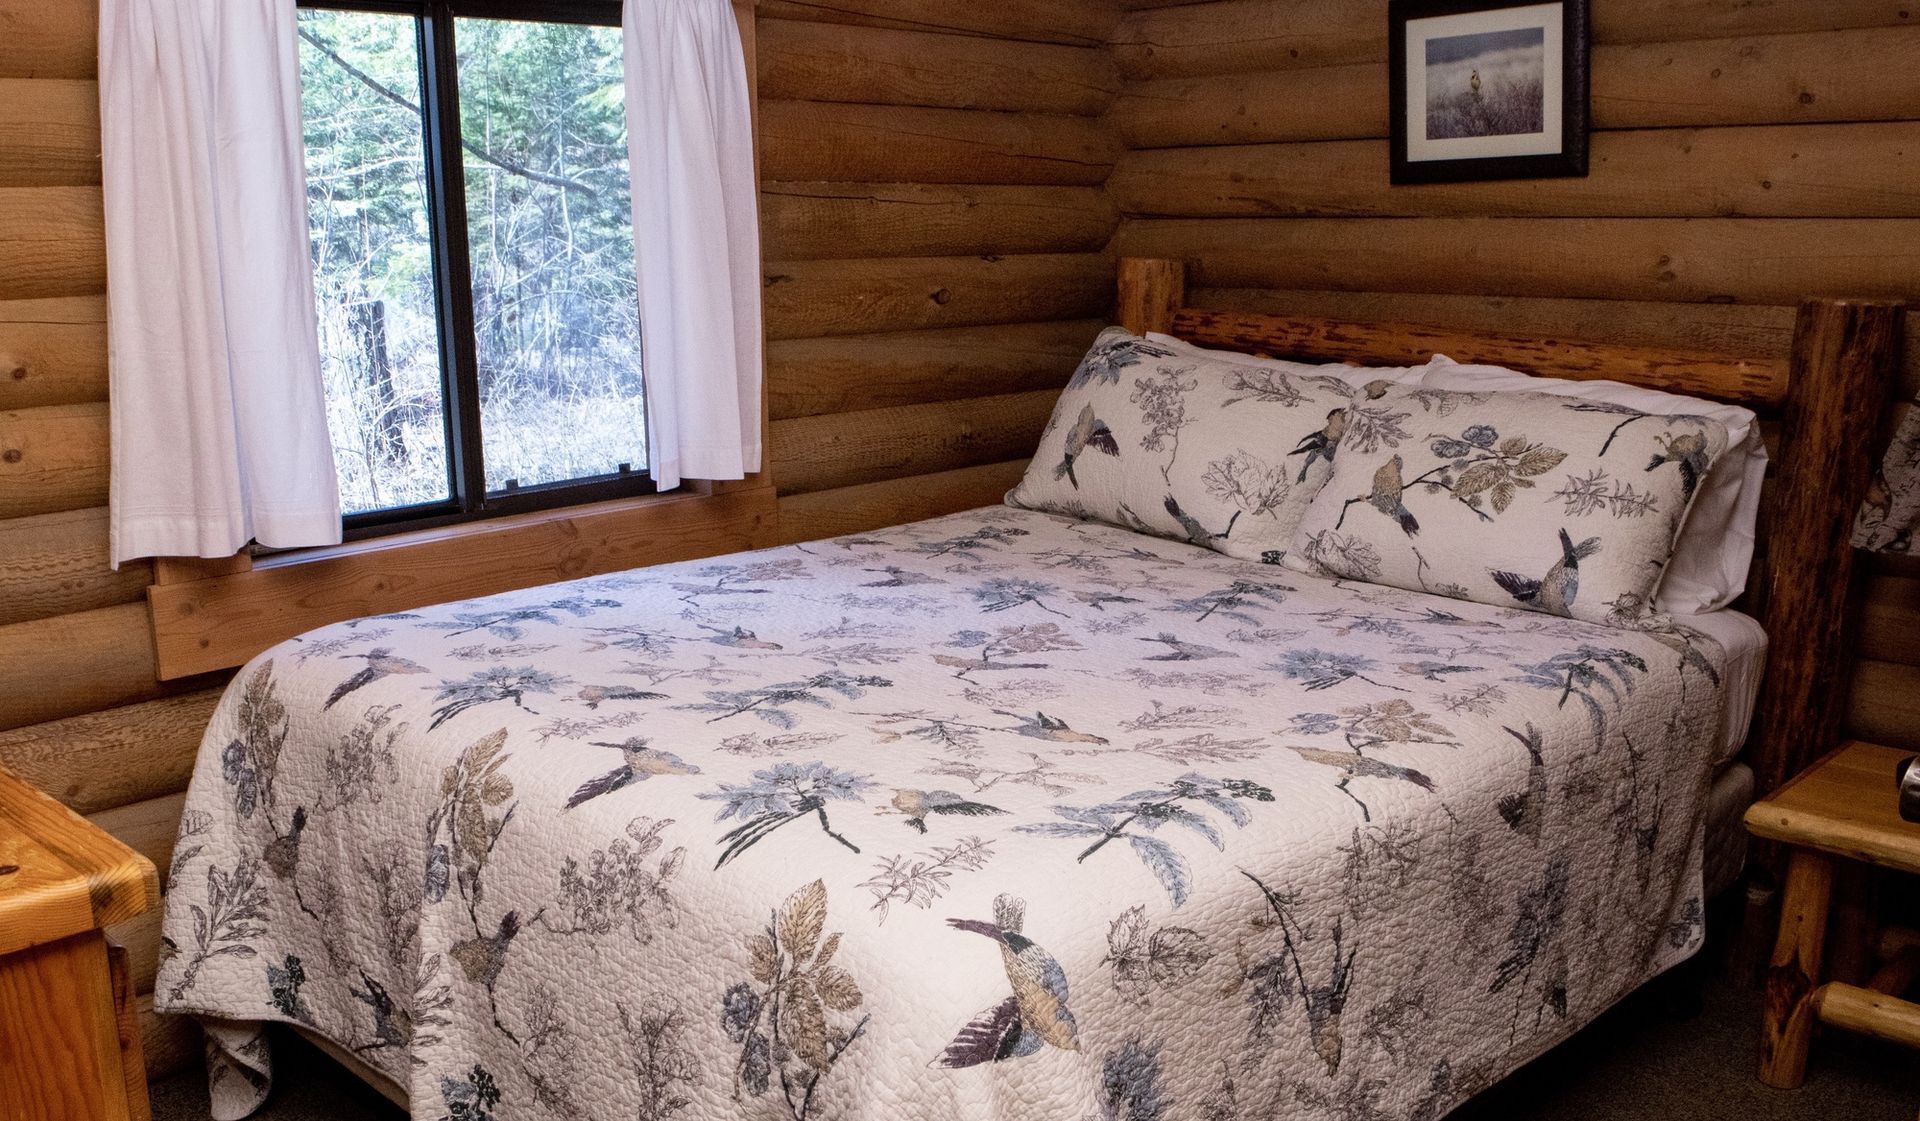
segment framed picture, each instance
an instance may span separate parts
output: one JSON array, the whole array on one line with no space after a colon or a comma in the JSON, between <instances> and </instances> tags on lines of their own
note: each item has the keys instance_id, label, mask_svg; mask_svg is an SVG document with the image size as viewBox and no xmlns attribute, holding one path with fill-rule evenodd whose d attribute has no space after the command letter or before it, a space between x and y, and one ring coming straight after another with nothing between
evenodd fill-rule
<instances>
[{"instance_id":1,"label":"framed picture","mask_svg":"<svg viewBox=\"0 0 1920 1121\"><path fill-rule=\"evenodd\" d=\"M1389 0L1392 183L1402 184L1587 175L1589 80L1588 0Z\"/></svg>"}]
</instances>

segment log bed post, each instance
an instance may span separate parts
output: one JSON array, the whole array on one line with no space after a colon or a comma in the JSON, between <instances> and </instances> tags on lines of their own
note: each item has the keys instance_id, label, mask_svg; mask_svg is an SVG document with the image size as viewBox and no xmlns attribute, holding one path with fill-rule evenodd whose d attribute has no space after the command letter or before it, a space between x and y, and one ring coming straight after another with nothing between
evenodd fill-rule
<instances>
[{"instance_id":1,"label":"log bed post","mask_svg":"<svg viewBox=\"0 0 1920 1121\"><path fill-rule=\"evenodd\" d=\"M1840 299L1803 302L1797 315L1776 476L1775 510L1762 563L1760 618L1771 645L1751 746L1761 794L1771 791L1837 744L1846 704L1848 650L1846 615L1853 568L1852 526L1871 481L1882 412L1888 400L1900 349L1901 304Z\"/></svg>"},{"instance_id":2,"label":"log bed post","mask_svg":"<svg viewBox=\"0 0 1920 1121\"><path fill-rule=\"evenodd\" d=\"M1178 260L1127 257L1118 262L1118 324L1135 335L1144 335L1149 332L1170 333L1175 312L1184 305L1186 292L1184 263Z\"/></svg>"}]
</instances>

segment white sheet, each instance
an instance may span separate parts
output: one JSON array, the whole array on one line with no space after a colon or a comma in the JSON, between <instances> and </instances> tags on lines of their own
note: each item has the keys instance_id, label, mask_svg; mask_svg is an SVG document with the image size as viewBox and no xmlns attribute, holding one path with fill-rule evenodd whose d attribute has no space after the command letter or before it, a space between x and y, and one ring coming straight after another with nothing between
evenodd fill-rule
<instances>
[{"instance_id":1,"label":"white sheet","mask_svg":"<svg viewBox=\"0 0 1920 1121\"><path fill-rule=\"evenodd\" d=\"M1726 664L1722 669L1725 704L1723 737L1715 765L1723 764L1740 754L1747 736L1764 673L1768 643L1766 635L1758 620L1729 608L1677 619L1683 625L1716 640L1725 650Z\"/></svg>"}]
</instances>

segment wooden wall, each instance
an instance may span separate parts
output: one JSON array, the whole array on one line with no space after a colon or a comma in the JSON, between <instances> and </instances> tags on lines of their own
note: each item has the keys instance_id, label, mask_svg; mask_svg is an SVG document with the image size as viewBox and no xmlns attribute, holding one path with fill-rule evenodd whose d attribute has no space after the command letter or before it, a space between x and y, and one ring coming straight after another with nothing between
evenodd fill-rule
<instances>
[{"instance_id":1,"label":"wooden wall","mask_svg":"<svg viewBox=\"0 0 1920 1121\"><path fill-rule=\"evenodd\" d=\"M148 561L110 569L107 562L108 443L103 216L100 188L94 5L63 0L0 0L0 302L0 761L107 827L165 867L191 762L222 682L204 678L163 685L157 679L144 595L155 571ZM162 1071L192 1060L195 1043L183 1023L156 1021L142 995L151 1064ZM121 932L133 949L143 994L150 994L158 921L147 915Z\"/></svg>"},{"instance_id":2,"label":"wooden wall","mask_svg":"<svg viewBox=\"0 0 1920 1121\"><path fill-rule=\"evenodd\" d=\"M1594 0L1592 173L1589 178L1416 187L1389 187L1385 0L1128 0L1112 48L1126 83L1109 116L1125 147L1107 187L1125 218L1112 246L1117 252L1187 259L1199 305L1495 326L1512 333L1564 333L1620 342L1729 345L1784 356L1797 299L1814 294L1899 297L1920 306L1920 10L1907 0ZM1869 582L1850 715L1852 731L1893 744L1920 745L1920 565L1878 561ZM1909 314L1904 392L1920 389L1920 332Z\"/></svg>"},{"instance_id":3,"label":"wooden wall","mask_svg":"<svg viewBox=\"0 0 1920 1121\"><path fill-rule=\"evenodd\" d=\"M1120 85L1104 44L1118 15L1105 1L765 0L757 29L769 353L770 467L779 481L788 540L861 529L992 502L1014 481L1062 383L1109 311L1113 285L1104 250L1118 219L1101 188L1120 149L1101 118ZM86 0L0 0L0 761L145 852L165 872L194 755L226 674L160 683L146 597L156 565L107 566L108 441L103 217L100 189L94 5ZM150 1015L158 914L127 924L147 1025L149 1070L157 1076L195 1059L195 1041L186 1023ZM707 538L730 541L737 527L717 524Z\"/></svg>"},{"instance_id":4,"label":"wooden wall","mask_svg":"<svg viewBox=\"0 0 1920 1121\"><path fill-rule=\"evenodd\" d=\"M1104 250L1118 219L1102 188L1120 148L1102 117L1120 85L1105 43L1118 14L1104 2L875 0L763 3L757 28L771 472L780 494L781 533L789 541L850 532L994 502L1015 482L1065 380L1110 311L1114 281Z\"/></svg>"}]
</instances>

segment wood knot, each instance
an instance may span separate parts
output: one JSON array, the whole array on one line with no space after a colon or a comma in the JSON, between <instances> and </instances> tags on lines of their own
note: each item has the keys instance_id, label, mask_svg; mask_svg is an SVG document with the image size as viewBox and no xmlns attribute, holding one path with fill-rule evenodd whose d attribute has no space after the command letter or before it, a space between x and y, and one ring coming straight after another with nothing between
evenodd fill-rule
<instances>
[{"instance_id":1,"label":"wood knot","mask_svg":"<svg viewBox=\"0 0 1920 1121\"><path fill-rule=\"evenodd\" d=\"M1816 100L1816 95L1810 91L1803 91L1798 95L1798 100L1801 105L1812 105Z\"/></svg>"},{"instance_id":2,"label":"wood knot","mask_svg":"<svg viewBox=\"0 0 1920 1121\"><path fill-rule=\"evenodd\" d=\"M8 464L16 464L22 461L23 453L18 448L11 448L0 453L0 460Z\"/></svg>"},{"instance_id":3,"label":"wood knot","mask_svg":"<svg viewBox=\"0 0 1920 1121\"><path fill-rule=\"evenodd\" d=\"M948 303L951 297L949 290L943 287L930 292L929 298L937 305L945 306Z\"/></svg>"},{"instance_id":4,"label":"wood knot","mask_svg":"<svg viewBox=\"0 0 1920 1121\"><path fill-rule=\"evenodd\" d=\"M17 381L26 379L28 375L28 368L24 365L19 365L14 367L9 371L9 375L12 379Z\"/></svg>"},{"instance_id":5,"label":"wood knot","mask_svg":"<svg viewBox=\"0 0 1920 1121\"><path fill-rule=\"evenodd\" d=\"M0 876L12 875L16 873L20 870L18 864L0 864Z\"/></svg>"}]
</instances>

